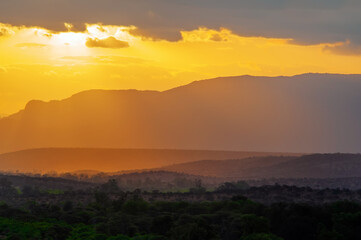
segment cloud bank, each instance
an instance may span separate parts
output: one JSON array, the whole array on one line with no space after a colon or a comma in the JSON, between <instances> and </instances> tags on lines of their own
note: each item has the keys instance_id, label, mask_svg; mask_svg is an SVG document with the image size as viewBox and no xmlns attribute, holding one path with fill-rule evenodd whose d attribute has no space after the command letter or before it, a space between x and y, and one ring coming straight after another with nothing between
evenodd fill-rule
<instances>
[{"instance_id":1,"label":"cloud bank","mask_svg":"<svg viewBox=\"0 0 361 240\"><path fill-rule=\"evenodd\" d=\"M349 41L346 41L346 42L338 44L336 44L333 46L326 46L324 49L325 51L330 52L334 54L352 56L357 56L361 55L361 45L356 44Z\"/></svg>"},{"instance_id":2,"label":"cloud bank","mask_svg":"<svg viewBox=\"0 0 361 240\"><path fill-rule=\"evenodd\" d=\"M322 72L352 74L361 72L360 45L350 41L339 41L335 43L310 44L297 42L290 38L275 38L243 36L228 28L215 28L199 27L189 30L180 30L180 40L172 41L133 34L138 25L111 25L86 23L83 31L74 29L72 22L68 21L61 32L37 26L28 27L0 23L0 29L4 29L6 36L0 38L0 108L3 113L10 113L21 109L28 100L35 99L45 100L63 98L76 92L91 89L122 89L163 90L186 84L195 80L212 78L222 76L251 75L262 76L293 75L308 72Z\"/></svg>"},{"instance_id":3,"label":"cloud bank","mask_svg":"<svg viewBox=\"0 0 361 240\"><path fill-rule=\"evenodd\" d=\"M112 36L104 39L93 38L95 39L89 38L88 38L86 42L86 46L92 48L92 47L109 48L124 48L129 47L129 43L128 42L119 40Z\"/></svg>"},{"instance_id":4,"label":"cloud bank","mask_svg":"<svg viewBox=\"0 0 361 240\"><path fill-rule=\"evenodd\" d=\"M352 44L361 45L361 32L359 28L361 21L361 1L355 0L302 0L245 0L241 1L235 0L175 0L171 1L161 0L124 0L120 1L106 0L54 0L50 1L38 0L14 0L10 1L0 1L0 22L5 22L16 25L41 26L55 30L64 30L63 22L70 22L74 25L72 30L84 30L84 23L89 22L95 23L100 22L111 25L136 25L138 33L154 38L165 39L171 41L181 40L180 31L195 29L202 26L213 29L224 27L242 36L259 36L279 38L290 38L295 39L295 43L308 44L343 42L348 39Z\"/></svg>"}]
</instances>

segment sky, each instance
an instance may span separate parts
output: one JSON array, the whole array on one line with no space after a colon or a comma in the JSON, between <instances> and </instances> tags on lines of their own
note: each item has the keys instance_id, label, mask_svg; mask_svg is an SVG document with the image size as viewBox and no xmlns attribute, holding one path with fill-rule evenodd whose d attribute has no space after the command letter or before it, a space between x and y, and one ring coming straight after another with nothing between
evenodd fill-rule
<instances>
[{"instance_id":1,"label":"sky","mask_svg":"<svg viewBox=\"0 0 361 240\"><path fill-rule=\"evenodd\" d=\"M19 111L32 99L48 100L65 98L80 91L91 89L115 89L164 90L197 80L225 76L244 75L287 76L310 72L345 73L343 74L361 73L361 0L247 0L243 1L235 0L136 0L1 0L0 5L0 117Z\"/></svg>"}]
</instances>

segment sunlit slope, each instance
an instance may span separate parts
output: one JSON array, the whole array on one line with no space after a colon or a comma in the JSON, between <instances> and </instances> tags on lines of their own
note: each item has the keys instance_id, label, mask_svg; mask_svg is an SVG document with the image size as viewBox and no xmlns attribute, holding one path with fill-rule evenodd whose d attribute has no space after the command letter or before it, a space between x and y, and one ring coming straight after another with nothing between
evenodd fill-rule
<instances>
[{"instance_id":1,"label":"sunlit slope","mask_svg":"<svg viewBox=\"0 0 361 240\"><path fill-rule=\"evenodd\" d=\"M206 160L172 165L162 168L163 170L189 174L196 174L204 176L221 177L225 177L241 179L245 179L284 178L336 178L361 177L361 154L344 154L338 153L336 154L315 154L299 156L269 157L260 157L232 160L225 160L221 161L213 160Z\"/></svg>"},{"instance_id":2,"label":"sunlit slope","mask_svg":"<svg viewBox=\"0 0 361 240\"><path fill-rule=\"evenodd\" d=\"M0 153L32 148L55 147L83 147L120 148L213 149L289 152L359 152L361 148L361 75L304 74L292 77L254 77L248 76L219 78L195 82L190 84L163 92L149 91L121 90L108 91L102 90L93 90L79 93L65 100L48 102L34 101L29 102L24 110L14 115L0 120Z\"/></svg>"},{"instance_id":3,"label":"sunlit slope","mask_svg":"<svg viewBox=\"0 0 361 240\"><path fill-rule=\"evenodd\" d=\"M80 170L92 170L108 172L114 172L128 170L152 168L157 168L171 164L182 163L206 159L217 159L246 158L252 156L267 156L272 153L253 152L210 151L194 150L162 150L140 149L102 149L80 148L69 149L63 148L49 148L47 149L34 149L2 154L0 156L0 171L40 172L58 171L59 172L70 172ZM275 155L284 155L282 154L273 153ZM92 172L90 171L82 171L85 172Z\"/></svg>"}]
</instances>

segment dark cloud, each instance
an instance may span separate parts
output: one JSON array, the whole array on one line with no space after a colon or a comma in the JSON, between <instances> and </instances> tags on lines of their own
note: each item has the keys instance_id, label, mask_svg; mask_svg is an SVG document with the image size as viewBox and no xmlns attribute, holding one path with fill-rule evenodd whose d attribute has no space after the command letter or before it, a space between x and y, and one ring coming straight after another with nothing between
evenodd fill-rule
<instances>
[{"instance_id":1,"label":"dark cloud","mask_svg":"<svg viewBox=\"0 0 361 240\"><path fill-rule=\"evenodd\" d=\"M5 28L0 28L0 37L4 36L8 34L8 30Z\"/></svg>"},{"instance_id":2,"label":"dark cloud","mask_svg":"<svg viewBox=\"0 0 361 240\"><path fill-rule=\"evenodd\" d=\"M343 44L338 45L334 46L326 46L323 51L327 51L336 54L341 55L345 55L354 56L361 55L361 45L357 45L348 41Z\"/></svg>"},{"instance_id":3,"label":"dark cloud","mask_svg":"<svg viewBox=\"0 0 361 240\"><path fill-rule=\"evenodd\" d=\"M177 29L172 29L174 30L168 29L146 29L138 27L137 28L129 30L129 33L133 35L134 36L142 37L144 39L151 39L155 41L162 40L167 39L165 40L172 41L177 41L181 39L182 37L180 31Z\"/></svg>"},{"instance_id":4,"label":"dark cloud","mask_svg":"<svg viewBox=\"0 0 361 240\"><path fill-rule=\"evenodd\" d=\"M210 40L215 41L226 41L228 40L224 38L219 34L213 34L210 39Z\"/></svg>"},{"instance_id":5,"label":"dark cloud","mask_svg":"<svg viewBox=\"0 0 361 240\"><path fill-rule=\"evenodd\" d=\"M124 0L120 1L108 0L54 0L50 1L40 0L13 0L9 1L0 1L0 22L4 22L19 25L38 25L55 30L65 30L64 22L74 23L74 29L80 30L84 29L84 22L95 23L101 22L105 24L122 25L134 25L139 27L138 34L155 39L165 39L173 41L181 39L179 31L196 29L200 26L216 29L223 27L231 29L234 33L246 36L257 36L291 38L295 39L294 43L309 44L344 41L348 39L356 45L361 45L361 1L357 0L233 0L216 0Z\"/></svg>"},{"instance_id":6,"label":"dark cloud","mask_svg":"<svg viewBox=\"0 0 361 240\"><path fill-rule=\"evenodd\" d=\"M86 46L92 48L92 47L111 48L122 48L129 47L129 46L128 42L119 40L114 37L109 37L104 39L92 38L88 38L86 42Z\"/></svg>"}]
</instances>

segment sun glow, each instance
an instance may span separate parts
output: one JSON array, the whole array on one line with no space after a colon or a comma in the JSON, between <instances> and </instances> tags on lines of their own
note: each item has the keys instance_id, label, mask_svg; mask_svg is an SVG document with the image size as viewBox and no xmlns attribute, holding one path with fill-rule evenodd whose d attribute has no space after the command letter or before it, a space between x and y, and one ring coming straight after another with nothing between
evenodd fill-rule
<instances>
[{"instance_id":1,"label":"sun glow","mask_svg":"<svg viewBox=\"0 0 361 240\"><path fill-rule=\"evenodd\" d=\"M61 33L53 35L51 40L50 42L55 45L64 45L71 46L84 47L84 43L86 42L86 38L85 34L81 33L67 32L61 32Z\"/></svg>"},{"instance_id":2,"label":"sun glow","mask_svg":"<svg viewBox=\"0 0 361 240\"><path fill-rule=\"evenodd\" d=\"M74 31L72 23L65 23L64 31L57 32L39 27L14 26L0 23L0 113L11 113L23 108L27 101L35 98L45 100L63 98L80 91L94 88L111 89L126 89L130 88L163 90L181 85L196 80L222 76L237 75L291 75L310 72L360 73L361 65L360 56L334 54L332 48L347 46L347 43L326 43L306 46L294 44L291 39L240 36L225 28L218 29L210 29L202 27L189 31L180 31L182 37L179 41L155 40L147 36L133 34L136 26L122 26L95 24L85 24L85 31Z\"/></svg>"},{"instance_id":3,"label":"sun glow","mask_svg":"<svg viewBox=\"0 0 361 240\"><path fill-rule=\"evenodd\" d=\"M136 29L136 27L134 26L128 26L130 27L122 26L115 26L109 25L105 26L97 24L86 24L86 31L85 36L86 34L88 38L105 39L110 37L114 37L116 39L121 41L125 41L129 43L136 42L134 41L139 40L141 39L130 34L130 31Z\"/></svg>"}]
</instances>

